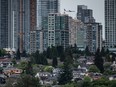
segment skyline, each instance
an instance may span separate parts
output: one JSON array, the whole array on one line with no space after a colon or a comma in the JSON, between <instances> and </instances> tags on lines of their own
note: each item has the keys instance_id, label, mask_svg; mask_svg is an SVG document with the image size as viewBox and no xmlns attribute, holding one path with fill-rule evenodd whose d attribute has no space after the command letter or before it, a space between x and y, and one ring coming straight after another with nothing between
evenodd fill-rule
<instances>
[{"instance_id":1,"label":"skyline","mask_svg":"<svg viewBox=\"0 0 116 87\"><path fill-rule=\"evenodd\" d=\"M19 0L4 0L0 0L1 6L0 10L1 12L0 17L1 15L0 24L3 26L0 26L1 32L2 32L0 36L3 40L0 41L0 48L4 48L19 49L21 53L25 50L30 53L36 52L37 49L41 52L42 52L52 45L55 46L60 45L64 47L65 48L69 46L74 46L74 44L81 43L81 44L76 45L82 50L83 50L88 46L89 46L91 51L95 53L96 48L100 47L101 49L102 41L102 22L100 21L99 20L103 11L99 12L98 4L97 7L93 4L92 3L94 2L90 0L89 1L90 6L87 3L79 2L79 0L70 0L66 1L64 0L60 0L60 4L58 0L31 0L27 1ZM77 11L77 6L79 5L84 6L84 8L78 7L80 8L78 14L78 19L74 19L75 16L76 17ZM94 11L93 7L96 8L98 9ZM4 40L3 37L8 39ZM95 17L95 13L97 16L99 17ZM83 37L85 39L80 39ZM65 15L64 13L63 11L65 11ZM93 46L93 42L94 40L94 44ZM66 9L67 11L63 10ZM94 6L90 7L92 5ZM10 7L9 8L9 9L6 8ZM94 17L93 15L94 12ZM103 19L104 15L102 18ZM93 37L91 38L88 37Z\"/></svg>"},{"instance_id":2,"label":"skyline","mask_svg":"<svg viewBox=\"0 0 116 87\"><path fill-rule=\"evenodd\" d=\"M105 34L104 36L105 31L104 26L105 26L104 17L104 0L67 0L69 1L65 0L60 0L60 10L62 14L64 11L64 9L69 10L76 11L71 13L67 12L67 14L68 14L74 18L76 17L77 9L77 5L85 5L89 8L87 9L92 9L93 11L93 15L96 20L96 22L98 22L102 24L103 26L103 37L105 40Z\"/></svg>"}]
</instances>

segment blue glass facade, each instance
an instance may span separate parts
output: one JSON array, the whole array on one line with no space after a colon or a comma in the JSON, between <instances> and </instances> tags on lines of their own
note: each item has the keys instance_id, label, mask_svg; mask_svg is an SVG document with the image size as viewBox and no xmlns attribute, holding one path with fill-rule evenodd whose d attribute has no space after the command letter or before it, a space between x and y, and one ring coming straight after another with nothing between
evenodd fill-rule
<instances>
[{"instance_id":1,"label":"blue glass facade","mask_svg":"<svg viewBox=\"0 0 116 87\"><path fill-rule=\"evenodd\" d=\"M67 15L63 15L56 13L51 13L50 15L49 13L48 20L48 46L51 47L52 45L55 46L63 46L65 48L69 46L69 16Z\"/></svg>"},{"instance_id":2,"label":"blue glass facade","mask_svg":"<svg viewBox=\"0 0 116 87\"><path fill-rule=\"evenodd\" d=\"M8 25L8 0L0 0L0 48L8 48L8 28L9 30Z\"/></svg>"},{"instance_id":3,"label":"blue glass facade","mask_svg":"<svg viewBox=\"0 0 116 87\"><path fill-rule=\"evenodd\" d=\"M37 30L41 30L39 31L43 33L43 36L40 35L39 37L42 37L38 39L41 39L39 40L39 44L37 45L43 44L43 47L39 46L36 47L40 47L40 49L46 50L48 46L48 14L51 13L58 13L59 11L59 0L37 0L37 17L36 15L37 21Z\"/></svg>"}]
</instances>

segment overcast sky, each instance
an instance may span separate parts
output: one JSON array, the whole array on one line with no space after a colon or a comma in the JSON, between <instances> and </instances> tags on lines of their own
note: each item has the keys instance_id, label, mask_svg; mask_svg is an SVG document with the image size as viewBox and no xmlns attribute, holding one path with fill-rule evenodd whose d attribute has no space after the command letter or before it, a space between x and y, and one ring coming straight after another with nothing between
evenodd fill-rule
<instances>
[{"instance_id":1,"label":"overcast sky","mask_svg":"<svg viewBox=\"0 0 116 87\"><path fill-rule=\"evenodd\" d=\"M87 5L89 9L92 9L93 11L94 19L95 17L96 21L102 23L102 24L104 28L104 0L60 0L61 5L60 3L60 10L62 14L64 9L69 10L76 11L71 13L66 13L73 17L76 17L77 7L77 5Z\"/></svg>"}]
</instances>

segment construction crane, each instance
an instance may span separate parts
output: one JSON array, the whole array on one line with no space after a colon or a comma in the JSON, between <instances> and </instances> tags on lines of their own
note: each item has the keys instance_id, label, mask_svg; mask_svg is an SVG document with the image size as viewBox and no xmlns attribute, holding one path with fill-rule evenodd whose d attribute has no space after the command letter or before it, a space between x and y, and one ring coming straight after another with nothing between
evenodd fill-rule
<instances>
[{"instance_id":1,"label":"construction crane","mask_svg":"<svg viewBox=\"0 0 116 87\"><path fill-rule=\"evenodd\" d=\"M64 15L65 13L66 12L74 12L76 11L68 10L64 9Z\"/></svg>"},{"instance_id":2,"label":"construction crane","mask_svg":"<svg viewBox=\"0 0 116 87\"><path fill-rule=\"evenodd\" d=\"M21 53L23 52L23 34L24 36L23 29L23 13L24 15L23 6L23 0L20 0L20 30L19 34L20 40L19 48Z\"/></svg>"}]
</instances>

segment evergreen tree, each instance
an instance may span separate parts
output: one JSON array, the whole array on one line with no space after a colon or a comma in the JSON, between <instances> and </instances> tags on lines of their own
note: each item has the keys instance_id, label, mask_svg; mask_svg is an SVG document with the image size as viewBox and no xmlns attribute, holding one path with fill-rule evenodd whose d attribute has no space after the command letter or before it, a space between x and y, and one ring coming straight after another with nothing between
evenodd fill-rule
<instances>
[{"instance_id":1,"label":"evergreen tree","mask_svg":"<svg viewBox=\"0 0 116 87\"><path fill-rule=\"evenodd\" d=\"M21 55L22 57L26 57L27 56L26 51L27 50L23 50L22 54Z\"/></svg>"},{"instance_id":2,"label":"evergreen tree","mask_svg":"<svg viewBox=\"0 0 116 87\"><path fill-rule=\"evenodd\" d=\"M102 47L101 52L101 56L104 57L105 55L105 51L104 47Z\"/></svg>"},{"instance_id":3,"label":"evergreen tree","mask_svg":"<svg viewBox=\"0 0 116 87\"><path fill-rule=\"evenodd\" d=\"M86 56L90 56L91 54L90 50L89 52L89 47L87 45L85 49L85 54Z\"/></svg>"},{"instance_id":4,"label":"evergreen tree","mask_svg":"<svg viewBox=\"0 0 116 87\"><path fill-rule=\"evenodd\" d=\"M58 57L58 55L57 48L53 46L51 48L51 59L54 57Z\"/></svg>"},{"instance_id":5,"label":"evergreen tree","mask_svg":"<svg viewBox=\"0 0 116 87\"><path fill-rule=\"evenodd\" d=\"M41 63L39 64L45 65L49 64L48 63L46 56L42 53L40 55Z\"/></svg>"},{"instance_id":6,"label":"evergreen tree","mask_svg":"<svg viewBox=\"0 0 116 87\"><path fill-rule=\"evenodd\" d=\"M53 57L52 64L53 67L56 67L58 64L57 57Z\"/></svg>"},{"instance_id":7,"label":"evergreen tree","mask_svg":"<svg viewBox=\"0 0 116 87\"><path fill-rule=\"evenodd\" d=\"M74 44L73 53L78 53L79 52L76 44Z\"/></svg>"},{"instance_id":8,"label":"evergreen tree","mask_svg":"<svg viewBox=\"0 0 116 87\"><path fill-rule=\"evenodd\" d=\"M43 51L42 55L43 54L47 59L47 51Z\"/></svg>"},{"instance_id":9,"label":"evergreen tree","mask_svg":"<svg viewBox=\"0 0 116 87\"><path fill-rule=\"evenodd\" d=\"M5 55L6 53L6 52L4 49L0 49L0 57Z\"/></svg>"},{"instance_id":10,"label":"evergreen tree","mask_svg":"<svg viewBox=\"0 0 116 87\"><path fill-rule=\"evenodd\" d=\"M65 56L67 56L67 55L71 57L72 58L73 57L72 53L73 55L71 47L67 47L65 50Z\"/></svg>"},{"instance_id":11,"label":"evergreen tree","mask_svg":"<svg viewBox=\"0 0 116 87\"><path fill-rule=\"evenodd\" d=\"M107 50L106 48L106 50L105 54L109 54L110 53L108 48Z\"/></svg>"},{"instance_id":12,"label":"evergreen tree","mask_svg":"<svg viewBox=\"0 0 116 87\"><path fill-rule=\"evenodd\" d=\"M57 49L58 57L60 57L60 61L63 62L65 59L65 55L63 46L57 46Z\"/></svg>"},{"instance_id":13,"label":"evergreen tree","mask_svg":"<svg viewBox=\"0 0 116 87\"><path fill-rule=\"evenodd\" d=\"M19 48L16 53L16 59L19 60L20 60L20 56L21 54Z\"/></svg>"},{"instance_id":14,"label":"evergreen tree","mask_svg":"<svg viewBox=\"0 0 116 87\"><path fill-rule=\"evenodd\" d=\"M46 56L46 55L43 54L45 53L39 53L39 51L36 51L36 52L32 54L31 59L32 62L36 64L38 64L47 65L48 63Z\"/></svg>"},{"instance_id":15,"label":"evergreen tree","mask_svg":"<svg viewBox=\"0 0 116 87\"><path fill-rule=\"evenodd\" d=\"M28 61L25 69L26 70L26 74L33 75L33 69L31 61Z\"/></svg>"},{"instance_id":16,"label":"evergreen tree","mask_svg":"<svg viewBox=\"0 0 116 87\"><path fill-rule=\"evenodd\" d=\"M58 57L62 57L61 56L64 51L63 46L57 46L56 49L57 49Z\"/></svg>"},{"instance_id":17,"label":"evergreen tree","mask_svg":"<svg viewBox=\"0 0 116 87\"><path fill-rule=\"evenodd\" d=\"M12 61L14 67L17 63L16 64L16 59L13 58Z\"/></svg>"},{"instance_id":18,"label":"evergreen tree","mask_svg":"<svg viewBox=\"0 0 116 87\"><path fill-rule=\"evenodd\" d=\"M50 55L51 51L50 47L48 47L47 50L46 54L47 52L46 56L47 54L47 58L50 58L51 54Z\"/></svg>"},{"instance_id":19,"label":"evergreen tree","mask_svg":"<svg viewBox=\"0 0 116 87\"><path fill-rule=\"evenodd\" d=\"M25 75L23 76L17 80L16 84L13 85L13 87L41 87L39 80L39 79L29 75Z\"/></svg>"},{"instance_id":20,"label":"evergreen tree","mask_svg":"<svg viewBox=\"0 0 116 87\"><path fill-rule=\"evenodd\" d=\"M65 58L65 54L63 52L62 55L60 57L60 61L63 62L64 62Z\"/></svg>"},{"instance_id":21,"label":"evergreen tree","mask_svg":"<svg viewBox=\"0 0 116 87\"><path fill-rule=\"evenodd\" d=\"M51 51L52 64L53 67L56 67L58 63L57 58L58 56L57 47L52 46Z\"/></svg>"},{"instance_id":22,"label":"evergreen tree","mask_svg":"<svg viewBox=\"0 0 116 87\"><path fill-rule=\"evenodd\" d=\"M98 48L95 54L95 58L94 62L96 66L97 66L101 73L105 72L104 71L103 63L105 62L103 60L100 53L100 49Z\"/></svg>"},{"instance_id":23,"label":"evergreen tree","mask_svg":"<svg viewBox=\"0 0 116 87\"><path fill-rule=\"evenodd\" d=\"M72 78L73 78L72 73L72 72L69 62L66 60L65 59L64 64L63 70L59 77L58 81L59 83L59 85L63 85L71 82Z\"/></svg>"},{"instance_id":24,"label":"evergreen tree","mask_svg":"<svg viewBox=\"0 0 116 87\"><path fill-rule=\"evenodd\" d=\"M41 63L40 54L38 50L34 53L34 57L36 64L40 64Z\"/></svg>"},{"instance_id":25,"label":"evergreen tree","mask_svg":"<svg viewBox=\"0 0 116 87\"><path fill-rule=\"evenodd\" d=\"M0 48L0 58L2 55L1 49Z\"/></svg>"}]
</instances>

